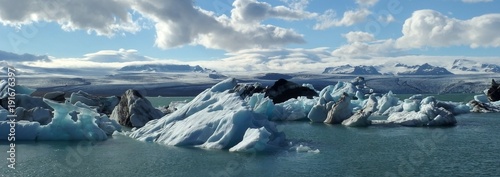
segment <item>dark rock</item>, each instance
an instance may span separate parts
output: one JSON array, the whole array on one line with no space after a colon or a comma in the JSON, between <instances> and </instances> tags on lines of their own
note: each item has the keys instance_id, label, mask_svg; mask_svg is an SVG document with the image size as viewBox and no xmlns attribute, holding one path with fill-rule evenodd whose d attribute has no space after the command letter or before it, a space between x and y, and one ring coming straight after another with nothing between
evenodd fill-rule
<instances>
[{"instance_id":1,"label":"dark rock","mask_svg":"<svg viewBox=\"0 0 500 177\"><path fill-rule=\"evenodd\" d=\"M252 85L248 84L239 84L234 87L232 91L239 93L242 98L250 97L251 96L255 93L265 93L265 88L260 85L260 84L257 83Z\"/></svg>"},{"instance_id":2,"label":"dark rock","mask_svg":"<svg viewBox=\"0 0 500 177\"><path fill-rule=\"evenodd\" d=\"M62 103L65 102L65 92L59 91L55 91L53 92L49 92L44 95L43 98L51 100Z\"/></svg>"},{"instance_id":3,"label":"dark rock","mask_svg":"<svg viewBox=\"0 0 500 177\"><path fill-rule=\"evenodd\" d=\"M292 98L297 98L300 96L306 96L307 98L311 98L315 96L318 96L318 93L310 88L299 85L293 82L288 81L284 79L278 79L280 80L276 81L274 85L267 89L266 88L265 96L267 96L271 99L272 99L275 104L284 102Z\"/></svg>"},{"instance_id":4,"label":"dark rock","mask_svg":"<svg viewBox=\"0 0 500 177\"><path fill-rule=\"evenodd\" d=\"M253 84L239 84L232 89L233 92L239 93L242 98L250 97L255 93L265 93L265 97L272 99L275 104L284 102L292 98L297 98L300 96L305 96L310 99L315 96L318 96L318 93L314 90L310 89L309 87L305 87L297 84L293 82L288 81L284 79L280 79L275 82L273 86L269 87L262 87L259 83Z\"/></svg>"},{"instance_id":5,"label":"dark rock","mask_svg":"<svg viewBox=\"0 0 500 177\"><path fill-rule=\"evenodd\" d=\"M161 118L164 115L161 111L153 107L149 101L144 97L136 90L128 89L121 98L120 102L114 109L110 117L110 118L115 120L121 125L129 127L141 127L145 125L148 121Z\"/></svg>"},{"instance_id":6,"label":"dark rock","mask_svg":"<svg viewBox=\"0 0 500 177\"><path fill-rule=\"evenodd\" d=\"M487 93L488 99L492 102L499 101L500 99L500 84L496 83L494 79L492 79L492 83L490 88L488 89Z\"/></svg>"}]
</instances>

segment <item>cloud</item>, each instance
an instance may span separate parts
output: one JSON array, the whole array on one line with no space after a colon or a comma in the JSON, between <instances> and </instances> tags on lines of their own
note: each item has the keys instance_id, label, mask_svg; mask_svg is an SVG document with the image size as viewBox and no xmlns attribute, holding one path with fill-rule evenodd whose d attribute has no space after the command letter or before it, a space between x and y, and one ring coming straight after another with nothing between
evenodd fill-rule
<instances>
[{"instance_id":1,"label":"cloud","mask_svg":"<svg viewBox=\"0 0 500 177\"><path fill-rule=\"evenodd\" d=\"M375 5L379 0L356 0L356 3L360 5L361 6L365 6L370 7Z\"/></svg>"},{"instance_id":2,"label":"cloud","mask_svg":"<svg viewBox=\"0 0 500 177\"><path fill-rule=\"evenodd\" d=\"M369 42L375 40L374 35L366 32L356 31L352 31L346 34L342 34L344 35L342 36L346 38L348 43L361 42Z\"/></svg>"},{"instance_id":3,"label":"cloud","mask_svg":"<svg viewBox=\"0 0 500 177\"><path fill-rule=\"evenodd\" d=\"M309 0L279 0L281 1L288 4L289 7L296 10L303 10L308 6L309 2Z\"/></svg>"},{"instance_id":4,"label":"cloud","mask_svg":"<svg viewBox=\"0 0 500 177\"><path fill-rule=\"evenodd\" d=\"M102 50L95 53L85 54L83 59L87 61L98 62L110 63L115 62L122 62L143 61L152 61L153 59L144 56L138 55L138 54L137 50L129 49L130 50L120 49L116 51L114 50Z\"/></svg>"},{"instance_id":5,"label":"cloud","mask_svg":"<svg viewBox=\"0 0 500 177\"><path fill-rule=\"evenodd\" d=\"M134 49L119 49L117 50L103 50L92 53L86 54L81 57L71 58L59 58L51 57L50 56L51 60L38 60L22 62L24 65L33 67L46 68L68 68L66 69L76 68L83 69L81 68L90 69L101 70L104 68L111 69L115 69L123 67L127 65L136 64L166 63L171 64L179 64L183 62L171 59L159 59L146 56L140 55L138 51Z\"/></svg>"},{"instance_id":6,"label":"cloud","mask_svg":"<svg viewBox=\"0 0 500 177\"><path fill-rule=\"evenodd\" d=\"M489 2L493 2L493 0L462 0L462 2L467 3L474 3Z\"/></svg>"},{"instance_id":7,"label":"cloud","mask_svg":"<svg viewBox=\"0 0 500 177\"><path fill-rule=\"evenodd\" d=\"M393 17L392 14L389 14L385 16L382 15L378 17L378 21L382 23L387 24L395 21L394 15Z\"/></svg>"},{"instance_id":8,"label":"cloud","mask_svg":"<svg viewBox=\"0 0 500 177\"><path fill-rule=\"evenodd\" d=\"M83 1L77 0L55 0L51 1L37 0L18 0L14 1L6 0L0 0L0 22L4 25L16 26L28 24L41 21L55 22L61 25L61 28L67 31L73 31L78 29L85 30L89 32L94 32L98 35L102 35L111 36L118 32L124 31L133 33L141 29L132 19L131 14L127 12L128 8L127 1L113 0L87 0Z\"/></svg>"},{"instance_id":9,"label":"cloud","mask_svg":"<svg viewBox=\"0 0 500 177\"><path fill-rule=\"evenodd\" d=\"M268 3L255 0L235 0L229 17L225 15L216 16L214 12L208 11L194 5L194 1L162 0L87 0L83 1L77 0L57 0L53 1L31 0L22 0L16 1L0 0L0 24L16 27L36 22L44 21L58 23L65 31L84 30L90 33L94 32L98 35L112 36L118 33L128 32L133 33L142 30L143 24L152 24L156 31L155 46L164 49L179 47L186 45L200 45L210 48L234 51L250 48L268 48L279 47L295 43L305 43L304 36L292 30L262 23L266 19L273 18L285 20L300 20L314 18L318 14L305 11L297 6L309 3L303 0L289 0L290 7L282 6L273 6Z\"/></svg>"},{"instance_id":10,"label":"cloud","mask_svg":"<svg viewBox=\"0 0 500 177\"><path fill-rule=\"evenodd\" d=\"M303 71L320 70L324 69L325 63L331 62L335 62L335 58L331 56L331 51L326 48L303 49L299 48L291 49L281 48L283 49L252 49L237 51L239 52L228 53L226 58L220 60L206 61L195 61L190 64L198 64L204 67L215 69L218 71L231 72L295 72Z\"/></svg>"},{"instance_id":11,"label":"cloud","mask_svg":"<svg viewBox=\"0 0 500 177\"><path fill-rule=\"evenodd\" d=\"M420 10L413 12L411 17L406 20L402 28L403 36L397 39L396 43L399 48L407 48L436 47L461 46L462 45L470 46L471 48L484 47L500 47L500 37L498 34L498 29L500 29L500 14L488 14L479 16L466 20L462 20L448 17L434 10Z\"/></svg>"},{"instance_id":12,"label":"cloud","mask_svg":"<svg viewBox=\"0 0 500 177\"><path fill-rule=\"evenodd\" d=\"M204 46L208 48L221 49L228 51L235 51L250 48L266 48L281 47L288 44L295 43L304 43L305 41L302 35L291 29L287 29L271 25L260 24L260 20L267 18L298 19L302 18L301 14L308 14L306 13L296 13L289 8L281 7L270 7L268 4L255 1L241 0L236 0L233 4L234 8L231 12L231 18L224 15L216 17L213 13L193 6L193 1L183 1L169 0L165 1L155 0L149 1L143 0L139 0L134 3L132 7L146 17L155 22L156 34L155 45L160 48L165 49L191 44ZM252 22L252 25L248 25L247 22Z\"/></svg>"},{"instance_id":13,"label":"cloud","mask_svg":"<svg viewBox=\"0 0 500 177\"><path fill-rule=\"evenodd\" d=\"M226 74L246 75L256 73L267 73L271 72L294 73L302 72L309 73L321 73L325 67L334 66L338 66L347 64L354 65L380 65L386 63L403 63L411 65L426 63L441 66L449 66L453 60L459 58L465 58L492 63L498 61L498 57L431 56L401 55L382 55L384 51L393 51L394 41L390 39L388 40L369 40L363 37L353 37L354 35L365 36L371 36L362 32L353 32L350 34L345 34L346 39L349 36L357 40L350 40L355 42L333 51L328 48L314 48L310 49L296 48L266 49L248 49L226 54L226 57L216 60L191 61L187 62L173 59L159 59L141 55L137 51L132 49L108 50L98 51L94 53L87 54L79 58L58 58L50 57L52 60L45 60L31 61L19 63L16 68L20 70L29 71L41 74L63 74L93 76L101 76L113 73L115 70L128 65L151 64L178 64L199 65L206 68L213 69ZM101 60L98 58L115 57L119 58L120 54L125 56L120 57L129 59L105 60ZM345 49L349 47L353 48L355 52L340 54L341 49Z\"/></svg>"},{"instance_id":14,"label":"cloud","mask_svg":"<svg viewBox=\"0 0 500 177\"><path fill-rule=\"evenodd\" d=\"M358 31L354 31L343 35L347 40L348 44L342 46L336 49L332 53L332 55L337 57L344 58L348 58L369 59L375 57L385 57L383 56L391 57L398 56L402 55L403 50L396 48L394 39L379 40L375 40L374 35L369 33Z\"/></svg>"},{"instance_id":15,"label":"cloud","mask_svg":"<svg viewBox=\"0 0 500 177\"><path fill-rule=\"evenodd\" d=\"M364 22L371 13L373 12L368 9L375 5L380 0L356 0L355 2L358 6L358 8L354 10L344 11L342 18L337 17L337 13L333 9L329 9L325 11L322 15L317 16L316 21L318 22L314 25L313 29L318 30L324 30L333 27L347 26L351 26L358 23ZM392 22L394 19L392 15L388 15L384 20L388 23Z\"/></svg>"},{"instance_id":16,"label":"cloud","mask_svg":"<svg viewBox=\"0 0 500 177\"><path fill-rule=\"evenodd\" d=\"M204 67L224 72L241 72L245 73L264 72L287 72L319 70L323 70L326 63L332 63L338 60L331 55L331 51L327 48L301 49L302 48L289 49L285 48L277 49L259 49L255 48L242 50L226 54L226 57L216 60L191 61L187 62L173 59L159 59L141 55L137 51L132 49L104 50L90 53L78 58L53 58L49 61L38 61L22 62L26 67L37 68L47 68L51 69L58 68L88 70L96 70L95 74L101 74L104 72L110 72L114 70L128 65L143 64L179 64L200 65Z\"/></svg>"},{"instance_id":17,"label":"cloud","mask_svg":"<svg viewBox=\"0 0 500 177\"><path fill-rule=\"evenodd\" d=\"M0 61L15 62L35 61L50 61L49 57L45 55L38 55L26 54L22 54L22 55L14 53L3 51L0 50Z\"/></svg>"},{"instance_id":18,"label":"cloud","mask_svg":"<svg viewBox=\"0 0 500 177\"><path fill-rule=\"evenodd\" d=\"M241 23L259 23L264 20L270 18L275 18L289 20L298 20L312 18L318 15L317 14L304 11L300 8L296 9L292 9L284 6L279 6L273 7L269 4L265 2L259 2L255 0L236 0L233 4L234 8L231 11L231 19ZM300 4L305 2L290 2L293 3L298 3ZM293 4L293 6L297 6L297 4Z\"/></svg>"},{"instance_id":19,"label":"cloud","mask_svg":"<svg viewBox=\"0 0 500 177\"><path fill-rule=\"evenodd\" d=\"M328 10L317 18L317 24L315 24L314 29L318 30L322 30L327 29L332 27L347 26L351 26L357 23L358 23L362 22L366 20L367 16L371 14L371 11L363 8L362 9L352 10L344 12L342 19L338 19L334 10L330 9Z\"/></svg>"}]
</instances>

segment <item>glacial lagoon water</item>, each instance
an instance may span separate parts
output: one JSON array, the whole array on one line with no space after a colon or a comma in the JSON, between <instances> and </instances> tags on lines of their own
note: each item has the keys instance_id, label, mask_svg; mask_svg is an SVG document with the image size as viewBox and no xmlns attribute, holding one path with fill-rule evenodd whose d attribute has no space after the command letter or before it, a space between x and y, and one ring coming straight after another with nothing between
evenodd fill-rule
<instances>
[{"instance_id":1,"label":"glacial lagoon water","mask_svg":"<svg viewBox=\"0 0 500 177\"><path fill-rule=\"evenodd\" d=\"M452 127L434 128L387 126L373 126L365 128L351 128L338 125L328 125L320 123L298 122L278 122L278 127L286 133L291 145L278 152L258 154L231 153L224 150L208 150L193 148L166 146L153 143L145 143L118 134L105 141L99 142L80 141L68 142L16 142L16 170L7 169L7 155L8 146L6 142L0 142L0 159L4 159L0 168L0 176L168 176L498 176L500 172L500 139L498 135L500 128L500 113L490 114L465 114L457 117L458 124ZM314 150L318 148L320 152L297 152L296 145L307 146Z\"/></svg>"}]
</instances>

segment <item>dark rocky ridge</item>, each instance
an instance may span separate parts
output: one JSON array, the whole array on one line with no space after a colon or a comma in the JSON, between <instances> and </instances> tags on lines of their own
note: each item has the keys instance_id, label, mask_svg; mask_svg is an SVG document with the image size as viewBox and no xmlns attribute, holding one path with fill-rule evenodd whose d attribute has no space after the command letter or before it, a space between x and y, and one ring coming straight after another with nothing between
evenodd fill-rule
<instances>
[{"instance_id":1,"label":"dark rocky ridge","mask_svg":"<svg viewBox=\"0 0 500 177\"><path fill-rule=\"evenodd\" d=\"M265 93L265 96L273 100L273 103L278 104L276 103L281 103L293 98L297 98L300 96L305 96L311 98L314 96L318 96L318 93L314 90L310 89L310 88L299 85L293 82L288 81L284 79L280 79L274 83L271 87L263 87L259 84L250 85L246 84L239 84L232 90L241 94L239 95L244 98L252 95L255 93Z\"/></svg>"}]
</instances>

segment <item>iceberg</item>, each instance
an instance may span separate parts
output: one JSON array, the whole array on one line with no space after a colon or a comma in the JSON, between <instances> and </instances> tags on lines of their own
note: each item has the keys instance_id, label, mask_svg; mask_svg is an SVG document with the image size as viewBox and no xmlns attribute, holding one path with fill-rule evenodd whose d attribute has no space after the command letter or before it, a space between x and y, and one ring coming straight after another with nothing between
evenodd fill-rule
<instances>
[{"instance_id":1,"label":"iceberg","mask_svg":"<svg viewBox=\"0 0 500 177\"><path fill-rule=\"evenodd\" d=\"M42 98L37 97L33 97L29 95L23 94L16 94L15 99L16 107L22 107L26 109L32 109L38 107L44 108L47 109L51 109L51 107L46 104L43 100Z\"/></svg>"},{"instance_id":2,"label":"iceberg","mask_svg":"<svg viewBox=\"0 0 500 177\"><path fill-rule=\"evenodd\" d=\"M379 99L378 98L377 110L376 114L381 115L387 115L391 112L399 112L399 109L392 108L398 105L400 105L400 101L399 98L395 97L395 95L391 92L393 91L389 91L389 92L385 94ZM402 111L402 106L401 109Z\"/></svg>"},{"instance_id":3,"label":"iceberg","mask_svg":"<svg viewBox=\"0 0 500 177\"><path fill-rule=\"evenodd\" d=\"M310 111L316 103L317 102L313 99L309 99L305 97L301 96L296 99L294 98L288 100L282 103L276 104L274 107L274 111L271 111L274 113L272 117L270 117L270 120L282 120L293 121L297 120L306 119ZM273 106L268 108L273 109Z\"/></svg>"},{"instance_id":4,"label":"iceberg","mask_svg":"<svg viewBox=\"0 0 500 177\"><path fill-rule=\"evenodd\" d=\"M4 121L0 121L0 130L1 139L9 137L7 135L11 126L15 126L16 140L82 140L99 141L104 140L115 131L122 129L114 120L109 120L106 115L101 116L96 110L86 105L79 102L73 105L68 102L64 103L60 103L47 99L43 99L44 102L53 109L53 117L48 117L48 110L40 108L36 108L28 110L21 108L17 108L19 119L26 119L31 120L9 121L5 117ZM40 124L45 123L50 119L50 122L45 125ZM0 111L2 115L4 111Z\"/></svg>"},{"instance_id":5,"label":"iceberg","mask_svg":"<svg viewBox=\"0 0 500 177\"><path fill-rule=\"evenodd\" d=\"M160 118L164 115L161 111L153 107L149 101L144 97L136 90L128 89L123 95L119 103L113 110L110 117L114 120L118 121L121 125L129 127L141 127L145 125L148 121Z\"/></svg>"},{"instance_id":6,"label":"iceberg","mask_svg":"<svg viewBox=\"0 0 500 177\"><path fill-rule=\"evenodd\" d=\"M371 121L369 120L368 119L372 113L376 111L378 102L377 101L374 95L370 95L370 96L363 109L357 112L346 120L342 121L342 125L352 127L365 127L371 125Z\"/></svg>"},{"instance_id":7,"label":"iceberg","mask_svg":"<svg viewBox=\"0 0 500 177\"><path fill-rule=\"evenodd\" d=\"M485 102L487 103L476 101L478 100L472 100L466 104L471 108L470 112L479 113L485 113L500 112L500 101L492 102Z\"/></svg>"},{"instance_id":8,"label":"iceberg","mask_svg":"<svg viewBox=\"0 0 500 177\"><path fill-rule=\"evenodd\" d=\"M349 118L352 114L352 109L349 108L351 100L349 95L348 94L344 92L344 94L340 99L329 111L326 120L324 121L325 123L334 124L339 124L343 121Z\"/></svg>"},{"instance_id":9,"label":"iceberg","mask_svg":"<svg viewBox=\"0 0 500 177\"><path fill-rule=\"evenodd\" d=\"M37 90L34 89L19 85L16 85L12 88L15 90L16 94L21 94L30 95ZM8 91L9 85L8 85L9 83L5 80L0 80L0 99L2 99L8 97L9 89Z\"/></svg>"},{"instance_id":10,"label":"iceberg","mask_svg":"<svg viewBox=\"0 0 500 177\"><path fill-rule=\"evenodd\" d=\"M101 116L94 110L90 109L73 105L67 102L65 103L58 103L54 101L44 99L45 102L54 109L54 116L49 124L44 126L40 126L38 133L37 140L100 140L106 140L107 136L105 132L101 129L98 126L95 122L95 117ZM70 113L75 111L77 112L77 120L75 121L72 119Z\"/></svg>"},{"instance_id":11,"label":"iceberg","mask_svg":"<svg viewBox=\"0 0 500 177\"><path fill-rule=\"evenodd\" d=\"M404 108L402 112L394 112L390 114L387 120L388 123L393 123L405 126L451 126L456 124L456 119L452 112L449 111L444 108L437 106L437 102L434 97L427 97L421 100L420 103L415 102L422 96L415 96L405 100L405 103L407 103L406 109Z\"/></svg>"},{"instance_id":12,"label":"iceberg","mask_svg":"<svg viewBox=\"0 0 500 177\"><path fill-rule=\"evenodd\" d=\"M14 122L10 121L0 121L0 140L8 140L9 134L10 133L14 133L14 136L16 141L27 140L36 140L40 126L41 125L37 122L21 121ZM11 131L11 128L15 128L15 131Z\"/></svg>"},{"instance_id":13,"label":"iceberg","mask_svg":"<svg viewBox=\"0 0 500 177\"><path fill-rule=\"evenodd\" d=\"M269 121L266 115L254 110L258 104L251 105L246 101L240 97L241 93L233 90L237 84L235 78L229 78L219 83L204 91L197 96L190 102L176 111L159 119L152 120L142 127L135 130L129 136L141 141L154 142L165 145L184 146L190 146L211 149L227 149L233 152L265 151L283 146L285 144L285 134L277 130L275 124Z\"/></svg>"},{"instance_id":14,"label":"iceberg","mask_svg":"<svg viewBox=\"0 0 500 177\"><path fill-rule=\"evenodd\" d=\"M315 104L309 113L308 112L307 118L310 119L311 122L323 122L326 120L328 112L329 111L326 111L331 109L331 106L327 106L319 104L316 105ZM329 105L334 105L332 104L326 104ZM328 103L332 103L334 102L330 102Z\"/></svg>"},{"instance_id":15,"label":"iceberg","mask_svg":"<svg viewBox=\"0 0 500 177\"><path fill-rule=\"evenodd\" d=\"M105 97L101 97L95 96L80 90L80 91L72 93L69 99L69 100L71 104L75 104L77 102L81 102L89 106L96 107L98 112L101 113L107 114L107 115L111 114L115 107L118 103L120 100L119 98L115 96Z\"/></svg>"},{"instance_id":16,"label":"iceberg","mask_svg":"<svg viewBox=\"0 0 500 177\"><path fill-rule=\"evenodd\" d=\"M26 109L22 107L17 107L15 113L17 115L16 119L17 121L24 120L32 122L34 121L38 122L42 125L46 125L52 121L52 119L51 110L42 108L41 107L37 107L27 110Z\"/></svg>"}]
</instances>

